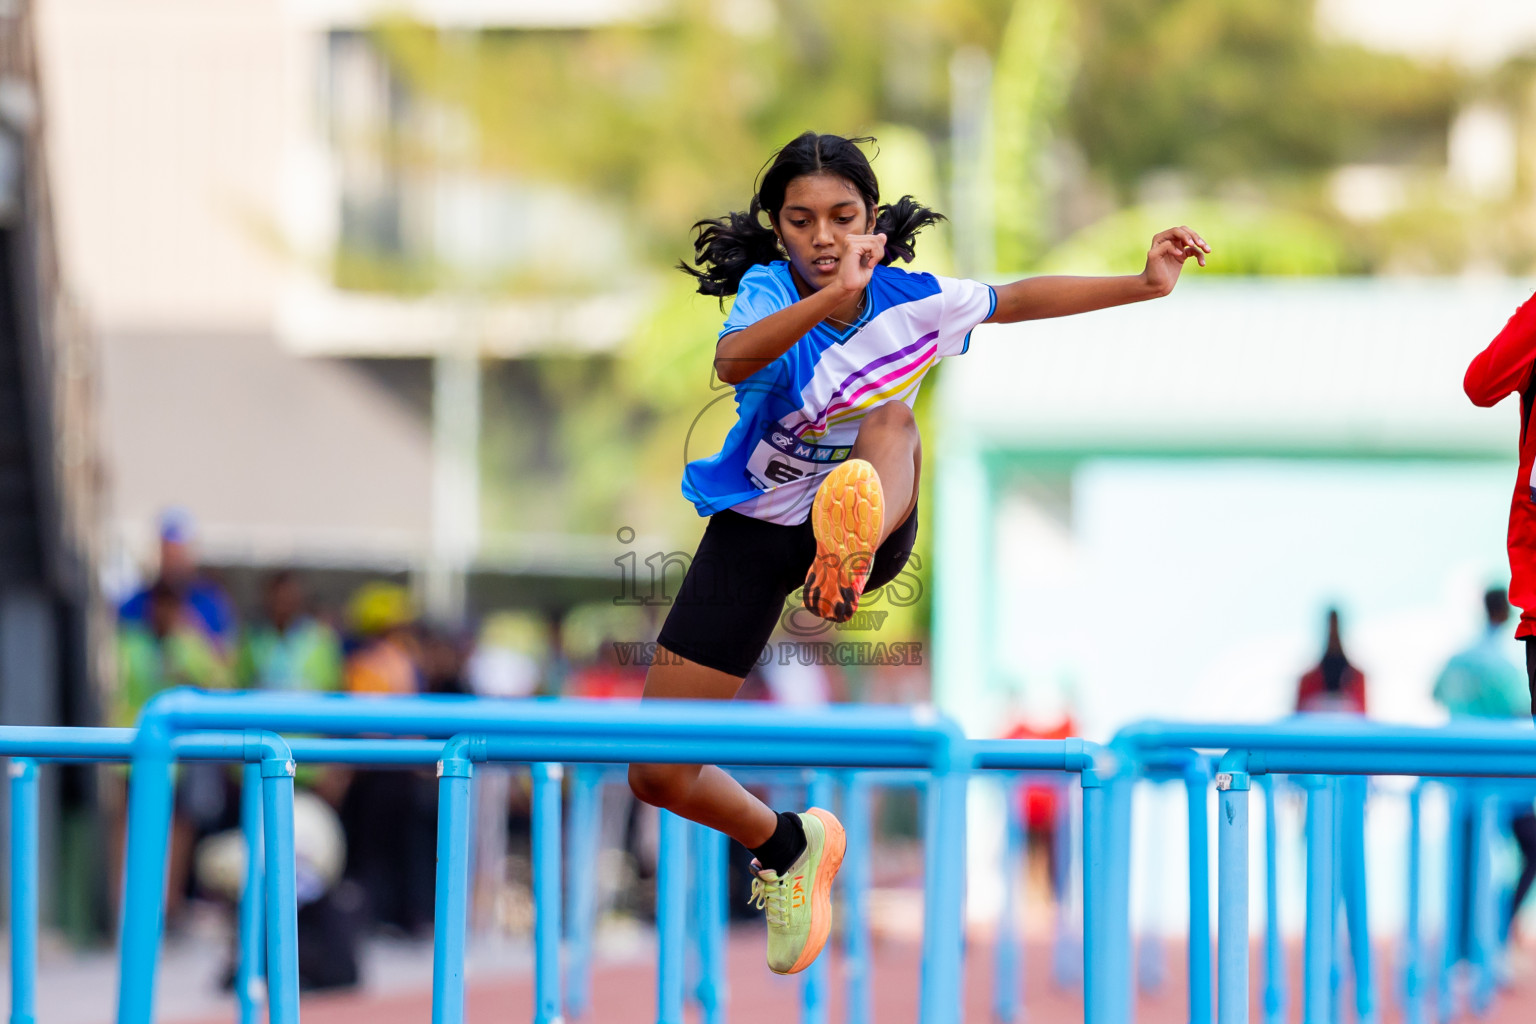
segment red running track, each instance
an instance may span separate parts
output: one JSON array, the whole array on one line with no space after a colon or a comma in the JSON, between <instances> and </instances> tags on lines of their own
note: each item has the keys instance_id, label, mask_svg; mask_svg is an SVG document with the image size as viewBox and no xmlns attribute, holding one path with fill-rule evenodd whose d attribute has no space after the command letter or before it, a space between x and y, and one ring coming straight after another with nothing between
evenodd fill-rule
<instances>
[{"instance_id":1,"label":"red running track","mask_svg":"<svg viewBox=\"0 0 1536 1024\"><path fill-rule=\"evenodd\" d=\"M788 1024L799 1020L799 979L776 977L763 966L762 932L754 930L734 932L729 947L729 997L727 1020L732 1024ZM430 1019L430 990L379 996L361 992L307 996L302 1009L304 1024L426 1024ZM595 966L592 1011L581 1020L586 1024L655 1024L655 969L648 963ZM889 939L875 947L872 1024L915 1024L920 956L916 943ZM1031 1024L1067 1024L1081 1020L1082 1006L1078 992L1058 990L1050 980L1048 946L1032 942L1027 946L1023 1019ZM501 1024L531 1020L532 977L524 973L469 980L466 1019L473 1024ZM1176 942L1168 944L1165 981L1161 993L1143 994L1137 1006L1137 1024L1187 1024L1182 951ZM1483 1024L1528 1024L1536 1007L1536 965L1528 954L1510 986L1502 992ZM992 950L976 942L969 949L965 1021L991 1022ZM1403 1018L1397 992L1399 969L1387 948L1378 949L1377 971L1382 983L1381 1024L1400 1024ZM841 957L831 949L831 1022L844 1021ZM1300 948L1289 950L1292 998L1287 1020L1299 1022ZM1255 949L1252 1021L1261 1022L1259 960ZM187 1024L229 1024L227 1016ZM1352 1000L1346 992L1346 1021L1353 1020ZM1435 1020L1432 1006L1426 1009L1426 1020ZM699 1019L690 1009L689 1021Z\"/></svg>"}]
</instances>

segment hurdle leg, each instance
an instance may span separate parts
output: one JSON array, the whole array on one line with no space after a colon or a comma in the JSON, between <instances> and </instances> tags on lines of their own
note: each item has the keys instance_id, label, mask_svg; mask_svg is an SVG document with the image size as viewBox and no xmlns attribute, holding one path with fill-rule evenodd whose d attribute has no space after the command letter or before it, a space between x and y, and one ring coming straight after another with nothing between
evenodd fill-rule
<instances>
[{"instance_id":1,"label":"hurdle leg","mask_svg":"<svg viewBox=\"0 0 1536 1024\"><path fill-rule=\"evenodd\" d=\"M1114 1000L1111 1021L1115 1024L1129 1024L1133 1015L1134 996L1130 925L1130 852L1133 836L1133 799L1136 779L1126 770L1118 774L1108 787L1110 840L1106 852L1108 890L1106 897L1106 934L1110 950L1110 990Z\"/></svg>"},{"instance_id":2,"label":"hurdle leg","mask_svg":"<svg viewBox=\"0 0 1536 1024\"><path fill-rule=\"evenodd\" d=\"M825 1024L827 1016L828 966L829 958L825 950L802 974L801 983L802 1024ZM834 789L831 776L826 771L818 771L811 774L807 789L807 802L809 806L831 809L834 797Z\"/></svg>"},{"instance_id":3,"label":"hurdle leg","mask_svg":"<svg viewBox=\"0 0 1536 1024\"><path fill-rule=\"evenodd\" d=\"M1320 776L1309 776L1304 784L1307 788L1307 828L1306 931L1304 951L1304 981L1303 1024L1329 1024L1332 1018L1331 977L1333 962L1333 921L1336 908L1333 886L1333 820L1331 779Z\"/></svg>"},{"instance_id":4,"label":"hurdle leg","mask_svg":"<svg viewBox=\"0 0 1536 1024\"><path fill-rule=\"evenodd\" d=\"M1219 961L1218 1024L1247 1024L1249 1008L1249 883L1248 870L1250 777L1245 771L1222 772L1216 777L1219 796L1218 833L1219 872L1218 877L1218 957ZM1201 817L1205 809L1204 791L1201 787ZM1196 995L1192 990L1192 1006Z\"/></svg>"},{"instance_id":5,"label":"hurdle leg","mask_svg":"<svg viewBox=\"0 0 1536 1024\"><path fill-rule=\"evenodd\" d=\"M701 832L704 827L691 821L687 828L690 870L686 887L687 897L685 933L687 937L685 945L685 1007L690 1004L698 1006L702 1011L704 976L703 924L705 896L703 890L704 857Z\"/></svg>"},{"instance_id":6,"label":"hurdle leg","mask_svg":"<svg viewBox=\"0 0 1536 1024\"><path fill-rule=\"evenodd\" d=\"M1072 930L1081 925L1068 910L1073 901L1074 879L1074 860L1076 832L1071 795L1073 787L1070 779L1058 787L1056 811L1052 840L1054 862L1052 876L1055 900L1054 915L1054 934L1052 946L1052 978L1058 988L1070 988L1080 983L1082 965L1081 934Z\"/></svg>"},{"instance_id":7,"label":"hurdle leg","mask_svg":"<svg viewBox=\"0 0 1536 1024\"><path fill-rule=\"evenodd\" d=\"M963 968L963 940L966 808L968 772L958 767L937 770L929 782L925 819L925 873L924 902L925 912L919 1019L924 1024L958 1024L961 1012L961 987Z\"/></svg>"},{"instance_id":8,"label":"hurdle leg","mask_svg":"<svg viewBox=\"0 0 1536 1024\"><path fill-rule=\"evenodd\" d=\"M1492 1003L1497 981L1498 961L1497 919L1499 899L1493 884L1493 845L1497 838L1499 797L1493 792L1479 793L1475 806L1474 839L1476 852L1472 861L1476 866L1472 902L1468 910L1470 914L1474 968L1473 1010L1479 1015L1485 1014Z\"/></svg>"},{"instance_id":9,"label":"hurdle leg","mask_svg":"<svg viewBox=\"0 0 1536 1024\"><path fill-rule=\"evenodd\" d=\"M295 764L291 758L266 758L261 763L265 833L265 871L269 1016L271 1024L298 1024L299 1016L297 911L293 812Z\"/></svg>"},{"instance_id":10,"label":"hurdle leg","mask_svg":"<svg viewBox=\"0 0 1536 1024\"><path fill-rule=\"evenodd\" d=\"M1209 833L1207 787L1208 781L1203 762L1197 760L1184 771L1187 811L1189 910L1188 946L1189 1024L1211 1024L1212 978L1209 893ZM1242 801L1246 815L1247 793L1242 791ZM1227 871L1224 863L1220 870Z\"/></svg>"},{"instance_id":11,"label":"hurdle leg","mask_svg":"<svg viewBox=\"0 0 1536 1024\"><path fill-rule=\"evenodd\" d=\"M235 985L238 1024L257 1024L264 999L263 941L264 937L263 894L264 887L263 788L260 764L244 764L242 768L241 822L247 853L245 882L238 909L238 957Z\"/></svg>"},{"instance_id":12,"label":"hurdle leg","mask_svg":"<svg viewBox=\"0 0 1536 1024\"><path fill-rule=\"evenodd\" d=\"M171 827L173 798L172 762L169 739L158 722L141 727L135 745L135 754L130 782L120 926L118 1011L117 1024L152 1024L155 978L164 921L164 899L168 869L167 860L168 835Z\"/></svg>"},{"instance_id":13,"label":"hurdle leg","mask_svg":"<svg viewBox=\"0 0 1536 1024\"><path fill-rule=\"evenodd\" d=\"M1424 1024L1424 1016L1421 967L1420 903L1421 875L1421 808L1424 783L1421 781L1415 784L1408 797L1408 870L1404 951L1403 996L1405 1024Z\"/></svg>"},{"instance_id":14,"label":"hurdle leg","mask_svg":"<svg viewBox=\"0 0 1536 1024\"><path fill-rule=\"evenodd\" d=\"M868 1024L870 1017L870 996L869 933L867 915L867 892L869 877L869 855L872 831L870 818L869 783L863 773L855 771L846 774L843 814L847 845L842 873L845 922L843 933L847 994L846 1018L849 1024Z\"/></svg>"},{"instance_id":15,"label":"hurdle leg","mask_svg":"<svg viewBox=\"0 0 1536 1024\"><path fill-rule=\"evenodd\" d=\"M36 982L39 917L39 809L37 763L30 758L12 758L9 763L10 795L10 870L11 1024L36 1024Z\"/></svg>"},{"instance_id":16,"label":"hurdle leg","mask_svg":"<svg viewBox=\"0 0 1536 1024\"><path fill-rule=\"evenodd\" d=\"M1265 1024L1281 1024L1285 1014L1285 950L1282 942L1279 917L1278 874L1278 828L1276 790L1280 780L1273 776L1261 776L1265 810L1266 874L1266 977L1264 997Z\"/></svg>"},{"instance_id":17,"label":"hurdle leg","mask_svg":"<svg viewBox=\"0 0 1536 1024\"><path fill-rule=\"evenodd\" d=\"M1365 853L1365 820L1368 778L1360 776L1340 778L1341 818L1342 861L1339 865L1354 977L1357 1020L1360 1024L1374 1024L1376 1017L1374 973L1370 944Z\"/></svg>"},{"instance_id":18,"label":"hurdle leg","mask_svg":"<svg viewBox=\"0 0 1536 1024\"><path fill-rule=\"evenodd\" d=\"M1342 882L1345 858L1344 828L1342 809L1345 804L1344 779L1336 777L1331 781L1333 814L1332 825L1332 914L1330 918L1332 933L1332 955L1329 979L1331 1019L1334 1024L1343 1024L1344 1011L1343 988L1347 950L1344 940L1345 925L1340 923L1344 894Z\"/></svg>"},{"instance_id":19,"label":"hurdle leg","mask_svg":"<svg viewBox=\"0 0 1536 1024\"><path fill-rule=\"evenodd\" d=\"M535 892L535 1024L557 1024L561 1019L561 982L560 959L561 920L561 788L564 767L557 763L537 763L532 766L533 786L533 881Z\"/></svg>"},{"instance_id":20,"label":"hurdle leg","mask_svg":"<svg viewBox=\"0 0 1536 1024\"><path fill-rule=\"evenodd\" d=\"M660 847L658 861L656 896L656 918L658 934L658 1024L682 1024L685 985L684 966L686 951L686 904L688 821L663 809L660 813Z\"/></svg>"},{"instance_id":21,"label":"hurdle leg","mask_svg":"<svg viewBox=\"0 0 1536 1024\"><path fill-rule=\"evenodd\" d=\"M1464 827L1470 803L1460 783L1449 783L1446 788L1449 803L1447 908L1443 936L1439 978L1437 1008L1440 1024L1449 1024L1457 1014L1457 1001L1454 982L1455 968L1463 954L1462 941L1465 907L1463 884L1466 860L1468 852Z\"/></svg>"},{"instance_id":22,"label":"hurdle leg","mask_svg":"<svg viewBox=\"0 0 1536 1024\"><path fill-rule=\"evenodd\" d=\"M1129 931L1124 898L1116 889L1123 887L1118 876L1129 861L1116 856L1115 847L1128 845L1130 829L1129 779L1102 778L1096 770L1081 772L1083 800L1083 983L1085 1024L1126 1024L1130 1011L1131 969L1129 959Z\"/></svg>"},{"instance_id":23,"label":"hurdle leg","mask_svg":"<svg viewBox=\"0 0 1536 1024\"><path fill-rule=\"evenodd\" d=\"M723 1021L727 990L726 979L726 927L725 876L727 836L703 825L695 825L696 854L695 883L698 889L700 979L696 994L700 1006L703 1024L719 1024Z\"/></svg>"},{"instance_id":24,"label":"hurdle leg","mask_svg":"<svg viewBox=\"0 0 1536 1024\"><path fill-rule=\"evenodd\" d=\"M445 750L445 756L439 763L439 796L437 830L437 868L434 918L434 948L432 1024L464 1024L465 947L468 922L469 884L469 826L471 811L472 762L457 752Z\"/></svg>"},{"instance_id":25,"label":"hurdle leg","mask_svg":"<svg viewBox=\"0 0 1536 1024\"><path fill-rule=\"evenodd\" d=\"M565 1000L572 1017L584 1016L591 1004L591 946L594 928L596 871L601 849L599 825L602 768L590 765L577 765L572 768L566 862L566 910L564 921L567 943Z\"/></svg>"},{"instance_id":26,"label":"hurdle leg","mask_svg":"<svg viewBox=\"0 0 1536 1024\"><path fill-rule=\"evenodd\" d=\"M999 913L995 954L995 971L994 1012L997 1020L1005 1024L1011 1024L1018 1016L1022 975L1020 968L1021 957L1017 921L1017 877L1024 859L1024 823L1021 819L1020 799L1025 789L1016 776L1004 775L1001 780L1005 812L1005 839L1002 860L1002 902Z\"/></svg>"}]
</instances>

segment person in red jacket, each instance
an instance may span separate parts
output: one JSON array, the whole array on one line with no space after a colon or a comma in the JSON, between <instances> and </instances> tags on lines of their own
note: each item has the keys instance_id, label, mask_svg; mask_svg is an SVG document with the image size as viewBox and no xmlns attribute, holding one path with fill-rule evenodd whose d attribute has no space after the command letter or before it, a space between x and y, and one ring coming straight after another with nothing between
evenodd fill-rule
<instances>
[{"instance_id":1,"label":"person in red jacket","mask_svg":"<svg viewBox=\"0 0 1536 1024\"><path fill-rule=\"evenodd\" d=\"M1464 391L1475 405L1489 408L1513 393L1520 393L1522 418L1517 481L1512 500L1507 542L1511 575L1509 602L1523 611L1515 636L1525 641L1527 674L1532 700L1532 714L1536 717L1536 645L1531 642L1536 636L1536 489L1531 478L1536 457L1536 438L1530 428L1532 407L1536 394L1536 295L1525 302L1488 346L1471 361L1464 378Z\"/></svg>"},{"instance_id":2,"label":"person in red jacket","mask_svg":"<svg viewBox=\"0 0 1536 1024\"><path fill-rule=\"evenodd\" d=\"M1324 653L1319 663L1302 677L1298 685L1296 710L1301 713L1323 712L1367 714L1365 675L1350 662L1344 651L1341 634L1338 609L1330 608L1327 614L1327 640Z\"/></svg>"}]
</instances>

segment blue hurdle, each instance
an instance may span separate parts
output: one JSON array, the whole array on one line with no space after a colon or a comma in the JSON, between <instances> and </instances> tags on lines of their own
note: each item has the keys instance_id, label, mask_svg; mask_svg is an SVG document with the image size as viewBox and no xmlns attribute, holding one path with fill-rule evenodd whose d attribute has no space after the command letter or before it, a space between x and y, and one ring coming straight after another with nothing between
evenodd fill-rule
<instances>
[{"instance_id":1,"label":"blue hurdle","mask_svg":"<svg viewBox=\"0 0 1536 1024\"><path fill-rule=\"evenodd\" d=\"M1458 724L1435 730L1338 721L1297 721L1273 727L1146 725L1135 728L1134 743L1228 748L1219 765L1217 784L1223 798L1218 824L1220 862L1218 896L1218 1024L1246 1024L1248 1011L1247 858L1247 796L1253 776L1270 773L1341 776L1380 774L1490 776L1536 775L1536 737L1528 729L1497 724ZM1325 981L1332 960L1327 938L1331 934L1333 903L1332 871L1312 870L1312 859L1332 860L1332 783L1316 784L1309 795L1309 919L1309 936L1308 966L1314 982L1307 985L1306 1021L1327 1012L1331 985Z\"/></svg>"},{"instance_id":2,"label":"blue hurdle","mask_svg":"<svg viewBox=\"0 0 1536 1024\"><path fill-rule=\"evenodd\" d=\"M1339 792L1376 773L1446 778L1477 820L1475 848L1458 855L1484 859L1508 783L1450 782L1457 778L1536 777L1536 735L1521 726L1462 724L1434 730L1303 719L1270 726L1146 723L1123 730L1110 747L1066 741L970 741L932 712L863 708L804 713L689 702L628 706L566 701L487 702L454 698L362 699L260 694L214 695L177 691L154 699L138 731L0 727L0 756L11 757L13 1024L35 1022L36 767L49 760L134 760L118 1021L145 1024L151 1019L172 761L196 759L244 763L245 831L253 846L239 925L243 953L237 988L242 1023L256 1020L261 976L267 976L273 1024L298 1020L291 802L294 760L364 764L440 764L438 923L434 940L434 1022L462 1023L468 877L469 788L477 763L528 763L534 772L535 1020L547 1024L562 1019L564 987L583 990L582 927L590 928L590 886L562 886L560 819L564 764L571 768L572 856L580 857L578 817L589 814L602 766L637 761L740 764L801 771L818 803L828 804L839 780L852 844L844 883L853 922L862 921L870 786L921 782L927 789L924 813L927 907L919 1019L944 1023L959 1019L965 786L971 774L990 770L1014 785L1022 771L1079 775L1083 791L1085 1020L1090 1024L1124 1024L1130 1017L1129 855L1131 789L1137 778L1182 780L1190 812L1190 1024L1210 1019L1210 962L1206 807L1211 761L1196 751L1223 751L1215 776L1218 804L1217 1023L1245 1024L1248 1013L1248 792L1258 779L1266 801L1266 1019L1274 1020L1284 1007L1275 890L1274 776L1288 774L1308 790L1308 926L1303 1020L1324 1020L1332 1014L1336 883L1342 878L1351 935L1364 939L1363 864L1348 865L1362 847L1335 838L1361 826L1358 811L1336 811ZM723 844L716 834L663 815L664 872L659 882L658 1022L679 1024L688 995L689 919L699 966L691 992L710 1021L722 1012ZM1474 1010L1491 1000L1498 898L1485 879L1472 896ZM1404 987L1411 1022L1422 1019L1418 915L1420 795L1410 794L1410 885ZM850 1014L868 1006L867 934L848 928ZM995 1004L1001 1018L1017 1010L1017 951L1004 927ZM825 1020L826 976L808 971L801 993L806 1021ZM1369 960L1356 951L1357 1012L1374 1014ZM562 932L573 941L571 973L562 980L559 955ZM1017 820L1010 823L1007 864L1016 863ZM330 733L329 739L283 738L282 733Z\"/></svg>"},{"instance_id":3,"label":"blue hurdle","mask_svg":"<svg viewBox=\"0 0 1536 1024\"><path fill-rule=\"evenodd\" d=\"M1098 892L1106 864L1126 854L1102 826L1106 804L1096 793L1105 782L1113 783L1115 760L1097 746L1076 740L968 742L951 723L930 711L843 707L816 713L684 702L640 707L569 701L486 702L423 697L373 701L334 697L170 691L147 705L135 743L135 774L131 793L119 1024L149 1024L153 1009L154 961L162 924L152 879L163 870L173 739L179 733L261 726L276 732L452 738L453 754L444 753L445 790L456 787L462 762L667 762L921 769L931 774L924 826L929 854L925 878L925 905L938 908L925 927L920 1012L924 1021L956 1021L960 1008L965 784L973 768L1080 772L1084 783L1085 890ZM295 975L291 898L283 906L268 900L268 970L273 1024L289 1024L297 1018L296 990L280 980ZM1093 984L1098 957L1099 905L1086 899L1084 956L1090 1021L1127 996ZM658 1016L665 1021L679 1003L681 957L664 927ZM462 976L447 970L435 996L434 1021L462 1019ZM284 776L280 765L263 768L264 790L292 801L291 757ZM291 874L291 832L287 857L274 854L273 830L281 831L281 813L268 830L268 878ZM464 942L455 916L435 938L453 954ZM453 901L462 885L456 873L438 880ZM559 950L538 946L535 955L553 960ZM551 997L547 985L535 995L540 1007ZM450 795L445 820L460 816Z\"/></svg>"}]
</instances>

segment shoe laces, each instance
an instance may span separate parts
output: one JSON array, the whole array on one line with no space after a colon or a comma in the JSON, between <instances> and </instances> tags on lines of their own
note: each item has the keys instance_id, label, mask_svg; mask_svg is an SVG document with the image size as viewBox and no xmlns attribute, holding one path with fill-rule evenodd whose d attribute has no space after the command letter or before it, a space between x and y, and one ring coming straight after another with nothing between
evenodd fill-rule
<instances>
[{"instance_id":1,"label":"shoe laces","mask_svg":"<svg viewBox=\"0 0 1536 1024\"><path fill-rule=\"evenodd\" d=\"M790 888L787 878L782 878L769 868L756 873L752 881L749 901L756 909L765 910L768 923L772 926L784 927L788 924L790 900Z\"/></svg>"}]
</instances>

